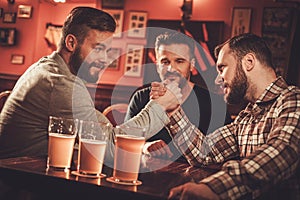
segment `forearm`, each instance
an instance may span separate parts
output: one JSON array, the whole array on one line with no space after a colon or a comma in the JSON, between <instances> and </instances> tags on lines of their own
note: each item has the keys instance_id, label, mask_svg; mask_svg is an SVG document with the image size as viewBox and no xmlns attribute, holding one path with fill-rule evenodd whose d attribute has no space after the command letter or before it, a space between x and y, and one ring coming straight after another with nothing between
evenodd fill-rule
<instances>
[{"instance_id":1,"label":"forearm","mask_svg":"<svg viewBox=\"0 0 300 200\"><path fill-rule=\"evenodd\" d=\"M232 160L225 163L224 164L221 171L201 181L202 182L210 186L214 192L218 194L223 199L238 199L245 195L250 195L254 198L258 197L262 192L267 190L284 181L290 178L296 174L298 163L298 154L288 145L282 145L282 143L275 142L275 144L269 145L266 144L261 146L255 153L241 160Z\"/></svg>"},{"instance_id":2,"label":"forearm","mask_svg":"<svg viewBox=\"0 0 300 200\"><path fill-rule=\"evenodd\" d=\"M146 138L147 139L154 135L155 134L162 129L165 125L169 123L169 118L164 110L159 104L152 100L150 100L146 105L144 109L143 108L139 114L124 123L124 125L135 126L148 127Z\"/></svg>"},{"instance_id":3,"label":"forearm","mask_svg":"<svg viewBox=\"0 0 300 200\"><path fill-rule=\"evenodd\" d=\"M189 121L183 110L180 107L175 113L174 111L170 117L170 123L168 124L168 128L175 144L179 148L186 158L191 165L197 166L201 165L205 162L203 158L207 155L206 148L203 148L205 144L205 135L198 129L192 124Z\"/></svg>"},{"instance_id":4,"label":"forearm","mask_svg":"<svg viewBox=\"0 0 300 200\"><path fill-rule=\"evenodd\" d=\"M200 166L219 163L223 163L228 158L238 157L239 153L233 133L234 125L225 126L206 136L196 127L190 122L182 109L180 109L170 117L170 122L167 126L174 141L177 146L185 156L189 163L194 166Z\"/></svg>"},{"instance_id":5,"label":"forearm","mask_svg":"<svg viewBox=\"0 0 300 200\"><path fill-rule=\"evenodd\" d=\"M138 127L147 127L146 136L146 140L155 134L160 130L168 123L169 123L169 119L166 113L160 105L153 101L149 101L146 105L144 109L143 109L134 117L123 123L123 125L133 126ZM110 132L108 139L108 143L106 153L106 160L109 162L113 162L114 150L114 146L115 128L111 126L112 130ZM98 116L98 120L101 121L107 121L107 118L100 113Z\"/></svg>"}]
</instances>

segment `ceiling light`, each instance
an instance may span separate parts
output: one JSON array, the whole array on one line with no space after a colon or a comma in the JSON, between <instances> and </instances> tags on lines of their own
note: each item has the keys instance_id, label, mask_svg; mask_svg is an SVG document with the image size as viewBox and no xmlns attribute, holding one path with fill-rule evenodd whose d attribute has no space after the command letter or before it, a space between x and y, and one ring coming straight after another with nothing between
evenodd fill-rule
<instances>
[{"instance_id":1,"label":"ceiling light","mask_svg":"<svg viewBox=\"0 0 300 200\"><path fill-rule=\"evenodd\" d=\"M65 3L67 1L65 0L52 0L56 3Z\"/></svg>"}]
</instances>

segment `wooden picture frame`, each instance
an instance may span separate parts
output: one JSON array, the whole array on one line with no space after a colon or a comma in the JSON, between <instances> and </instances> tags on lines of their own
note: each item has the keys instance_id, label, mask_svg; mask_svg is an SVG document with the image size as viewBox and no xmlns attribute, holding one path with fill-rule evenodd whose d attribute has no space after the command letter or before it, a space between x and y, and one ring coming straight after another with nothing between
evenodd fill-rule
<instances>
[{"instance_id":1,"label":"wooden picture frame","mask_svg":"<svg viewBox=\"0 0 300 200\"><path fill-rule=\"evenodd\" d=\"M232 18L232 26L231 35L232 37L243 33L249 33L250 31L251 20L252 10L251 8L247 8L243 7L241 8L235 7L234 9L233 7Z\"/></svg>"},{"instance_id":2,"label":"wooden picture frame","mask_svg":"<svg viewBox=\"0 0 300 200\"><path fill-rule=\"evenodd\" d=\"M123 9L124 7L124 0L101 0L102 8L105 9L105 8L112 9Z\"/></svg>"},{"instance_id":3,"label":"wooden picture frame","mask_svg":"<svg viewBox=\"0 0 300 200\"><path fill-rule=\"evenodd\" d=\"M109 70L119 70L120 66L119 68L120 62L121 52L121 48L111 48L109 52L107 54L107 59L109 64L107 68Z\"/></svg>"},{"instance_id":4,"label":"wooden picture frame","mask_svg":"<svg viewBox=\"0 0 300 200\"><path fill-rule=\"evenodd\" d=\"M123 10L111 9L105 9L107 10L103 10L105 11L112 15L114 18L116 22L116 30L114 34L113 35L114 38L121 38L122 36L123 26L124 16L124 12Z\"/></svg>"},{"instance_id":5,"label":"wooden picture frame","mask_svg":"<svg viewBox=\"0 0 300 200\"><path fill-rule=\"evenodd\" d=\"M126 53L125 67L124 76L136 77L140 77L142 73L142 66L144 50L144 45L136 44L127 44Z\"/></svg>"},{"instance_id":6,"label":"wooden picture frame","mask_svg":"<svg viewBox=\"0 0 300 200\"><path fill-rule=\"evenodd\" d=\"M285 7L286 8L280 7L281 8L275 7L266 7L264 8L263 17L262 28L263 32L270 31L278 31L280 32L285 31L287 32L290 27L292 19L292 15L291 8Z\"/></svg>"},{"instance_id":7,"label":"wooden picture frame","mask_svg":"<svg viewBox=\"0 0 300 200\"><path fill-rule=\"evenodd\" d=\"M287 67L289 63L289 57L291 49L290 31L292 24L293 10L289 7L265 7L264 9L262 23L262 36L269 46L271 50L273 57L273 62L275 69L276 74L282 76L286 78L288 70Z\"/></svg>"},{"instance_id":8,"label":"wooden picture frame","mask_svg":"<svg viewBox=\"0 0 300 200\"><path fill-rule=\"evenodd\" d=\"M271 49L273 56L274 57L286 57L287 59L288 55L289 41L287 36L285 35L287 34L272 32L264 32L263 31L262 36L264 39L268 44L270 49Z\"/></svg>"},{"instance_id":9,"label":"wooden picture frame","mask_svg":"<svg viewBox=\"0 0 300 200\"><path fill-rule=\"evenodd\" d=\"M4 12L3 17L3 23L15 23L16 21L16 13L14 12Z\"/></svg>"},{"instance_id":10,"label":"wooden picture frame","mask_svg":"<svg viewBox=\"0 0 300 200\"><path fill-rule=\"evenodd\" d=\"M130 37L141 38L145 38L146 34L147 18L148 14L147 12L139 11L130 11L129 14L129 20L128 35L126 36Z\"/></svg>"},{"instance_id":11,"label":"wooden picture frame","mask_svg":"<svg viewBox=\"0 0 300 200\"><path fill-rule=\"evenodd\" d=\"M3 8L0 8L0 17L4 16L3 15Z\"/></svg>"},{"instance_id":12,"label":"wooden picture frame","mask_svg":"<svg viewBox=\"0 0 300 200\"><path fill-rule=\"evenodd\" d=\"M14 64L19 65L24 64L25 56L24 55L12 54L11 59L11 64Z\"/></svg>"},{"instance_id":13,"label":"wooden picture frame","mask_svg":"<svg viewBox=\"0 0 300 200\"><path fill-rule=\"evenodd\" d=\"M17 17L20 18L31 18L32 12L32 6L28 5L19 5L18 8Z\"/></svg>"},{"instance_id":14,"label":"wooden picture frame","mask_svg":"<svg viewBox=\"0 0 300 200\"><path fill-rule=\"evenodd\" d=\"M14 28L0 28L0 45L3 46L11 46L15 45L16 39L16 29Z\"/></svg>"}]
</instances>

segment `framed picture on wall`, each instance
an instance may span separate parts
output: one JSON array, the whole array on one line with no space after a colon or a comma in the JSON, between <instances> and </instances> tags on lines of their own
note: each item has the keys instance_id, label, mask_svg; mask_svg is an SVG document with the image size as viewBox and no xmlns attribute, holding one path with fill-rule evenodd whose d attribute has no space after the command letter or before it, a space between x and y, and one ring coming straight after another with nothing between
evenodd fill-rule
<instances>
[{"instance_id":1,"label":"framed picture on wall","mask_svg":"<svg viewBox=\"0 0 300 200\"><path fill-rule=\"evenodd\" d=\"M16 29L14 28L0 28L0 45L3 46L11 46L15 44L16 33Z\"/></svg>"},{"instance_id":2,"label":"framed picture on wall","mask_svg":"<svg viewBox=\"0 0 300 200\"><path fill-rule=\"evenodd\" d=\"M238 34L246 33L250 32L251 18L252 9L250 8L233 8L232 17L232 27L231 36L240 35Z\"/></svg>"},{"instance_id":3,"label":"framed picture on wall","mask_svg":"<svg viewBox=\"0 0 300 200\"><path fill-rule=\"evenodd\" d=\"M15 23L16 21L16 13L12 12L4 12L3 17L3 23Z\"/></svg>"},{"instance_id":4,"label":"framed picture on wall","mask_svg":"<svg viewBox=\"0 0 300 200\"><path fill-rule=\"evenodd\" d=\"M124 8L124 0L101 0L102 6L102 8L115 9L120 9Z\"/></svg>"},{"instance_id":5,"label":"framed picture on wall","mask_svg":"<svg viewBox=\"0 0 300 200\"><path fill-rule=\"evenodd\" d=\"M287 34L268 32L264 32L263 31L262 36L268 44L272 52L274 57L286 57L287 59L288 55L289 41L287 36L285 35Z\"/></svg>"},{"instance_id":6,"label":"framed picture on wall","mask_svg":"<svg viewBox=\"0 0 300 200\"><path fill-rule=\"evenodd\" d=\"M4 16L3 15L3 8L0 8L0 17Z\"/></svg>"},{"instance_id":7,"label":"framed picture on wall","mask_svg":"<svg viewBox=\"0 0 300 200\"><path fill-rule=\"evenodd\" d=\"M18 8L17 17L20 18L30 18L32 13L32 6L26 5L19 5Z\"/></svg>"},{"instance_id":8,"label":"framed picture on wall","mask_svg":"<svg viewBox=\"0 0 300 200\"><path fill-rule=\"evenodd\" d=\"M107 68L109 70L119 70L119 66L121 53L121 48L110 48L112 49L108 52L107 57L107 59L109 64Z\"/></svg>"},{"instance_id":9,"label":"framed picture on wall","mask_svg":"<svg viewBox=\"0 0 300 200\"><path fill-rule=\"evenodd\" d=\"M144 38L146 34L147 18L148 13L146 12L135 11L131 11L129 14L129 22L128 33L128 37Z\"/></svg>"},{"instance_id":10,"label":"framed picture on wall","mask_svg":"<svg viewBox=\"0 0 300 200\"><path fill-rule=\"evenodd\" d=\"M105 11L112 15L114 18L116 22L116 30L113 36L113 37L117 38L121 38L122 36L123 25L124 17L124 12L123 10L107 9Z\"/></svg>"},{"instance_id":11,"label":"framed picture on wall","mask_svg":"<svg viewBox=\"0 0 300 200\"><path fill-rule=\"evenodd\" d=\"M24 64L24 62L25 56L23 55L12 54L11 59L11 64Z\"/></svg>"},{"instance_id":12,"label":"framed picture on wall","mask_svg":"<svg viewBox=\"0 0 300 200\"><path fill-rule=\"evenodd\" d=\"M144 49L144 46L139 44L128 44L126 49L126 53L125 68L124 75L127 76L136 77L140 77L142 72L142 65Z\"/></svg>"},{"instance_id":13,"label":"framed picture on wall","mask_svg":"<svg viewBox=\"0 0 300 200\"><path fill-rule=\"evenodd\" d=\"M288 31L289 28L291 23L292 15L291 9L287 7L283 8L284 7L279 8L275 7L266 7L265 9L264 7L262 28L264 32L267 31Z\"/></svg>"},{"instance_id":14,"label":"framed picture on wall","mask_svg":"<svg viewBox=\"0 0 300 200\"><path fill-rule=\"evenodd\" d=\"M262 23L262 37L265 39L269 46L273 55L273 60L275 68L276 73L281 76L286 77L288 71L287 67L289 63L289 57L291 49L290 31L292 24L292 19L293 13L291 8L287 7L280 7L282 8L274 7L265 7L264 9Z\"/></svg>"}]
</instances>

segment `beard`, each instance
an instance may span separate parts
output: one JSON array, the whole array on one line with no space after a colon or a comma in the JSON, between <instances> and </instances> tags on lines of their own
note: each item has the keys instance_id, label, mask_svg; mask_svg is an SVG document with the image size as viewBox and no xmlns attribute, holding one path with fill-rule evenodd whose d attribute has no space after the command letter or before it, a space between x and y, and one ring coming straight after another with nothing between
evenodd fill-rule
<instances>
[{"instance_id":1,"label":"beard","mask_svg":"<svg viewBox=\"0 0 300 200\"><path fill-rule=\"evenodd\" d=\"M80 47L77 47L72 55L71 55L69 63L75 74L77 74L78 77L90 83L96 83L99 77L99 74L103 67L99 67L95 62L91 63L87 63L81 56L81 54Z\"/></svg>"},{"instance_id":2,"label":"beard","mask_svg":"<svg viewBox=\"0 0 300 200\"><path fill-rule=\"evenodd\" d=\"M188 82L189 77L187 77L187 78L183 76L179 73L175 71L173 72L169 72L168 70L164 76L164 80L170 80L172 83L173 81L177 82L180 88L183 88Z\"/></svg>"},{"instance_id":3,"label":"beard","mask_svg":"<svg viewBox=\"0 0 300 200\"><path fill-rule=\"evenodd\" d=\"M236 64L238 65L236 69L236 75L229 86L228 84L229 89L230 87L230 91L228 95L225 99L225 101L229 104L238 104L242 103L246 95L247 90L249 86L247 78L245 73L242 69L242 68L241 64Z\"/></svg>"}]
</instances>

